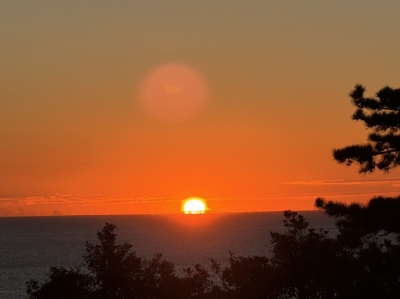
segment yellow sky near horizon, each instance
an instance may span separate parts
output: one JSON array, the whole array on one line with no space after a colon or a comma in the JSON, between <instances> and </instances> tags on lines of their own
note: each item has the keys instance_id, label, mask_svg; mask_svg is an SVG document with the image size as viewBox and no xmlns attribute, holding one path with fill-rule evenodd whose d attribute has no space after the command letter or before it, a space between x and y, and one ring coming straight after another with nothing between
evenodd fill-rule
<instances>
[{"instance_id":1,"label":"yellow sky near horizon","mask_svg":"<svg viewBox=\"0 0 400 299\"><path fill-rule=\"evenodd\" d=\"M182 200L193 195L208 199L211 212L313 209L313 200L319 196L337 200L364 202L376 194L395 196L400 190L398 169L388 174L357 175L357 167L346 167L333 161L331 149L365 141L367 133L361 124L350 120L353 110L348 94L357 82L363 84L371 97L383 86L399 87L400 61L399 19L400 1L346 1L324 2L313 0L301 1L167 1L123 1L116 3L104 1L62 1L0 1L0 216L70 214L162 213L179 211ZM179 122L158 118L140 105L140 95L146 79L152 71L169 64L178 64L189 68L201 77L209 92L208 103ZM163 85L171 95L188 90L175 82L165 81Z\"/></svg>"}]
</instances>

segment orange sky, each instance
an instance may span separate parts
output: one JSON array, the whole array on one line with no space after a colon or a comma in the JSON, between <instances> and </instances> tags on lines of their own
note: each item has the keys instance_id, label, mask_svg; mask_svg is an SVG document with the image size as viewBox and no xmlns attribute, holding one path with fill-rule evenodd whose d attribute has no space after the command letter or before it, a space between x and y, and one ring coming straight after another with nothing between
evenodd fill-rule
<instances>
[{"instance_id":1,"label":"orange sky","mask_svg":"<svg viewBox=\"0 0 400 299\"><path fill-rule=\"evenodd\" d=\"M399 170L386 174L358 175L356 167L346 167L333 162L331 149L364 141L367 134L361 123L355 123L350 117L353 111L348 94L356 83L364 84L371 96L383 86L399 87L400 63L400 41L397 37L400 27L400 1L336 1L329 3L318 1L136 1L119 3L70 1L62 2L0 1L0 216L25 215L151 213L179 212L182 200L191 196L205 197L212 212L313 209L314 199L319 196L335 200L364 202L376 194L398 195L400 178ZM176 77L169 72L158 86L178 108L169 111L169 105L155 112L146 105L151 97L142 96L148 79L168 64L191 70Z\"/></svg>"}]
</instances>

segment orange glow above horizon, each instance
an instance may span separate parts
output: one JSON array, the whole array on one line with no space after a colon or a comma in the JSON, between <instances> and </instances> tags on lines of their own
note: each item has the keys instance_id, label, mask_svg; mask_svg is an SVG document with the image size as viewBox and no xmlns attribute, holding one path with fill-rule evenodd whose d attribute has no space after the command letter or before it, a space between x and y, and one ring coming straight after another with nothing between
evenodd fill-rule
<instances>
[{"instance_id":1,"label":"orange glow above horizon","mask_svg":"<svg viewBox=\"0 0 400 299\"><path fill-rule=\"evenodd\" d=\"M356 83L366 85L368 97L384 86L398 87L400 74L400 39L394 39L400 24L400 1L389 1L384 6L365 0L361 15L358 3L331 2L328 10L324 3L315 0L305 5L289 1L255 1L250 6L246 2L184 1L125 1L117 6L110 2L94 6L91 2L63 1L33 5L28 0L0 2L0 17L5 30L0 30L1 44L0 118L0 217L9 216L131 214L171 214L185 222L200 223L218 213L314 209L314 202L317 197L348 203L357 202L365 203L376 195L398 196L400 192L400 168L387 173L376 172L360 177L355 166L338 165L332 158L332 149L366 142L367 132L363 125L351 119L355 109L348 94ZM206 198L205 215L184 215L182 202L193 194Z\"/></svg>"}]
</instances>

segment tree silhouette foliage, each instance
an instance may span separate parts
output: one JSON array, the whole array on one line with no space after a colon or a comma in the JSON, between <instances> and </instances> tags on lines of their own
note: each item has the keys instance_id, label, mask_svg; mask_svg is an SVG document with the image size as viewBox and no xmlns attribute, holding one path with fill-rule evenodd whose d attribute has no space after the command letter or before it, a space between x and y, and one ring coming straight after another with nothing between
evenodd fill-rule
<instances>
[{"instance_id":1,"label":"tree silhouette foliage","mask_svg":"<svg viewBox=\"0 0 400 299\"><path fill-rule=\"evenodd\" d=\"M101 299L132 298L175 298L173 286L176 286L178 278L175 274L174 265L162 259L162 254L156 254L151 260L144 260L131 251L132 245L127 243L120 244L116 243L115 225L106 223L102 230L97 233L99 244L86 243L86 253L83 257L84 263L79 267L68 269L62 267L56 268L51 268L46 282L42 284L33 279L27 282L27 292L30 299L69 298L82 299L93 298Z\"/></svg>"},{"instance_id":2,"label":"tree silhouette foliage","mask_svg":"<svg viewBox=\"0 0 400 299\"><path fill-rule=\"evenodd\" d=\"M325 211L329 216L337 218L336 225L339 231L336 241L340 247L351 253L351 261L358 263L357 278L353 282L353 286L361 286L354 295L361 298L372 298L373 294L380 298L396 298L400 296L400 216L400 196L395 198L378 196L373 198L365 205L357 203L346 204L339 202L327 201L318 197L315 202L316 207ZM336 161L350 165L355 162L360 165L359 173L369 173L377 169L386 172L400 165L400 89L394 89L386 86L376 93L376 98L364 97L365 89L362 85L356 85L354 89L350 94L353 103L357 109L351 118L363 121L367 128L373 131L368 136L368 143L350 146L340 149L334 149L333 156ZM374 290L381 290L376 294Z\"/></svg>"},{"instance_id":3,"label":"tree silhouette foliage","mask_svg":"<svg viewBox=\"0 0 400 299\"><path fill-rule=\"evenodd\" d=\"M173 264L162 259L161 255L157 254L149 261L136 256L131 250L132 246L126 243L116 244L115 226L107 223L98 234L99 244L86 243L86 252L83 265L75 268L54 267L50 269L47 280L42 284L33 279L27 282L27 292L30 299L68 298L84 299L143 298L149 299L174 298L180 299L189 298L205 299L218 298L225 299L292 298L400 298L400 246L389 240L367 239L361 233L357 235L359 241L358 246L342 241L346 231L342 232L336 237L329 237L328 231L321 229L317 230L311 227L303 216L291 211L284 211L285 230L281 232L271 232L271 248L269 256L234 256L231 252L228 265L223 266L215 260L211 260L211 266L207 268L199 264L183 269L184 276L177 275Z\"/></svg>"},{"instance_id":4,"label":"tree silhouette foliage","mask_svg":"<svg viewBox=\"0 0 400 299\"><path fill-rule=\"evenodd\" d=\"M359 172L362 173L372 172L377 168L381 170L388 171L400 164L400 136L399 132L400 126L400 89L395 89L388 87L384 87L376 93L376 97L365 97L364 94L366 90L362 85L356 85L354 89L350 94L353 104L356 108L352 118L364 122L365 126L372 131L368 136L368 142L364 144L351 145L340 149L335 149L333 152L334 159L340 163L344 163L350 165L357 162L360 166Z\"/></svg>"}]
</instances>

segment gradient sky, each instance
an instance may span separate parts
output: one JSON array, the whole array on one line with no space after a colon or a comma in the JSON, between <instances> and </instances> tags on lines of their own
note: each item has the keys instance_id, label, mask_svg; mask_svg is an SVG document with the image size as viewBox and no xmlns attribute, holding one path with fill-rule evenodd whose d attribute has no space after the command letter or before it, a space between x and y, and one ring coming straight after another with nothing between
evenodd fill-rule
<instances>
[{"instance_id":1,"label":"gradient sky","mask_svg":"<svg viewBox=\"0 0 400 299\"><path fill-rule=\"evenodd\" d=\"M400 0L374 1L310 1L207 1L13 1L3 0L0 6L0 216L27 215L179 212L182 200L191 196L205 197L211 212L313 209L314 198L319 196L335 200L364 202L376 194L391 196L400 193L400 175L398 170L386 174L358 175L356 166L348 167L333 162L332 149L364 141L368 133L362 124L350 120L354 110L348 95L356 83L364 84L370 97L385 85L398 88L400 72L400 17ZM143 86L153 71L170 64L187 67L197 73L206 87L207 101L197 112L179 120L157 118L140 104ZM172 92L181 86L170 85Z\"/></svg>"}]
</instances>

